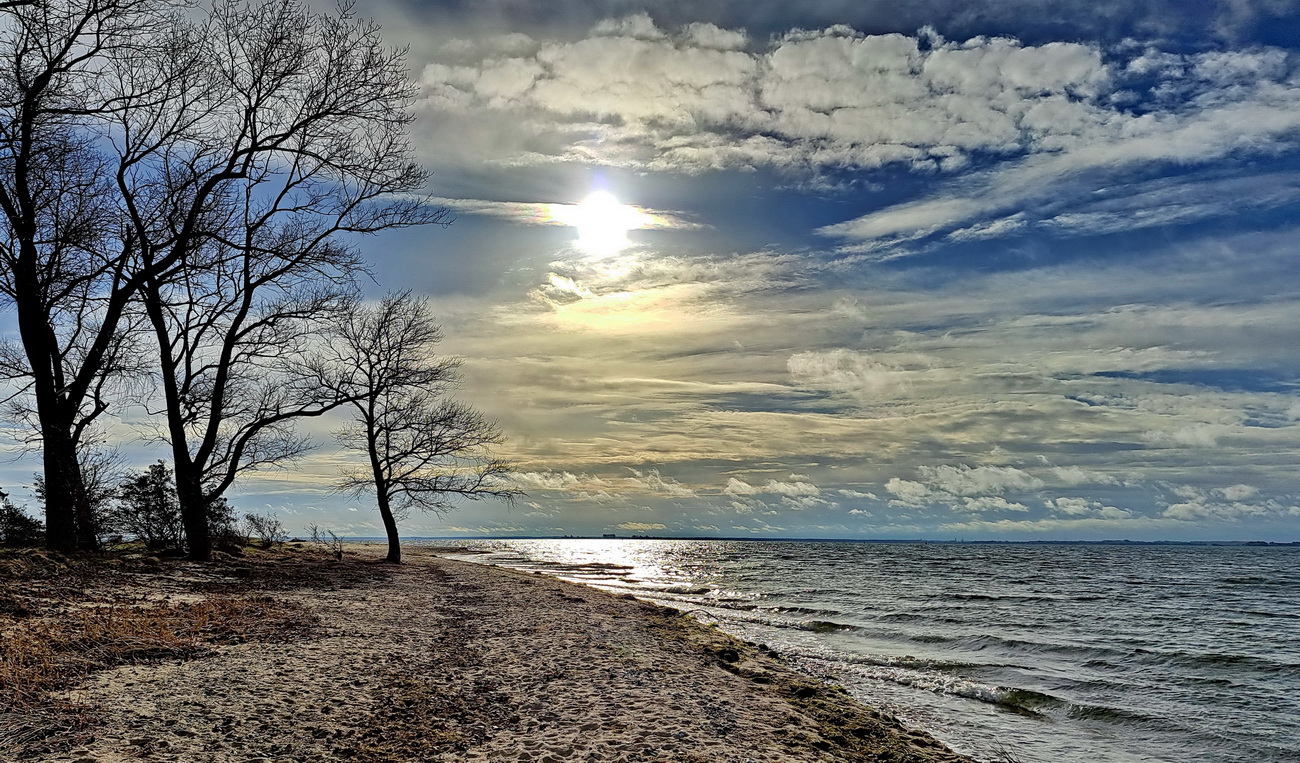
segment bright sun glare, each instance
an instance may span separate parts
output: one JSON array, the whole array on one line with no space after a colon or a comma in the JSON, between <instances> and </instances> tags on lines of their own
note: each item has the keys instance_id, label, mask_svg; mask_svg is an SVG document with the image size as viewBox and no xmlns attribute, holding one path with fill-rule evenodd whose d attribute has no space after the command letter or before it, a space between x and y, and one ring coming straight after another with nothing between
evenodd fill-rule
<instances>
[{"instance_id":1,"label":"bright sun glare","mask_svg":"<svg viewBox=\"0 0 1300 763\"><path fill-rule=\"evenodd\" d=\"M601 256L613 255L631 244L627 235L629 231L647 226L654 219L634 207L622 204L608 191L596 191L576 205L551 205L550 215L554 221L577 228L578 234L578 246L590 254Z\"/></svg>"}]
</instances>

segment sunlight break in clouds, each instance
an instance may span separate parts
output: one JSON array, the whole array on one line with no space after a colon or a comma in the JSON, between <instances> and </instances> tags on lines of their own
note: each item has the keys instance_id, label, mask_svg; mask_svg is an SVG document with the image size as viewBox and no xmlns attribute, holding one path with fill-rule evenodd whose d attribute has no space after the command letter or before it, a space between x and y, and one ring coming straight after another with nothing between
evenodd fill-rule
<instances>
[{"instance_id":1,"label":"sunlight break in clouds","mask_svg":"<svg viewBox=\"0 0 1300 763\"><path fill-rule=\"evenodd\" d=\"M576 205L551 204L549 208L550 220L576 228L578 232L578 247L592 256L607 257L615 254L630 245L627 233L632 230L653 227L661 223L649 215L632 206L622 204L608 191L595 191Z\"/></svg>"}]
</instances>

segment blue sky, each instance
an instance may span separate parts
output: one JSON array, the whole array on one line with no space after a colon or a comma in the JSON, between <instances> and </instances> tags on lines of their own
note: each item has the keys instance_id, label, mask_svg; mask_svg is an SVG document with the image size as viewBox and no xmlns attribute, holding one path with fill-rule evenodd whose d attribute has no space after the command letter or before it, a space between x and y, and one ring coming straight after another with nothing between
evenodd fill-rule
<instances>
[{"instance_id":1,"label":"blue sky","mask_svg":"<svg viewBox=\"0 0 1300 763\"><path fill-rule=\"evenodd\" d=\"M773 537L1252 539L1300 540L1300 278L1295 267L1300 203L1300 4L1293 2L521 2L510 0L441 3L360 1L357 10L380 21L393 43L406 45L419 92L413 136L422 161L435 172L430 192L457 212L452 228L402 233L362 242L377 277L372 293L403 287L432 295L446 330L445 351L465 358L462 396L501 422L527 498L514 506L470 503L444 517L411 516L407 534L454 535L633 533ZM316 521L351 534L376 534L370 506L323 490L340 461L323 422L314 426L324 446L297 469L248 479L234 499L240 508L278 510L295 529ZM602 188L656 220L619 248L594 251L549 213Z\"/></svg>"}]
</instances>

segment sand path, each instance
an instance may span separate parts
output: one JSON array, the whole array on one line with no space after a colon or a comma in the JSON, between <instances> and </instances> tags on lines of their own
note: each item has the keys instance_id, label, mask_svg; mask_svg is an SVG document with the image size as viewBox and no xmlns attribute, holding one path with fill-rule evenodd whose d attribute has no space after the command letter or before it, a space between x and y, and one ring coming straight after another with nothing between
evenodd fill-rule
<instances>
[{"instance_id":1,"label":"sand path","mask_svg":"<svg viewBox=\"0 0 1300 763\"><path fill-rule=\"evenodd\" d=\"M963 761L923 735L907 733L893 721L859 706L843 694L797 675L752 645L743 644L666 609L545 577L416 554L389 576L347 589L277 592L310 607L323 621L316 635L290 643L255 643L221 647L204 659L129 666L99 673L72 695L100 708L103 720L94 741L57 760L85 762L151 760L234 762L345 759L385 761L517 761L539 763L574 761L823 761L868 760Z\"/></svg>"}]
</instances>

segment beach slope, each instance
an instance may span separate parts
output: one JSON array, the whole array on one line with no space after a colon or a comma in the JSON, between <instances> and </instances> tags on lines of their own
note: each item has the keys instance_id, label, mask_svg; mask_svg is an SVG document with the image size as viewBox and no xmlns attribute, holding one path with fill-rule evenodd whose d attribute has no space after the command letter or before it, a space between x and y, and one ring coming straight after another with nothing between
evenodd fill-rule
<instances>
[{"instance_id":1,"label":"beach slope","mask_svg":"<svg viewBox=\"0 0 1300 763\"><path fill-rule=\"evenodd\" d=\"M799 675L758 645L744 643L669 609L549 578L415 552L401 568L373 565L374 575L350 575L346 585L278 586L268 594L304 605L321 620L314 632L294 639L219 646L204 658L134 664L97 673L67 696L97 709L94 735L57 759L81 761L169 760L226 761L347 759L369 761L789 761L966 761L931 738L855 702L841 690Z\"/></svg>"}]
</instances>

